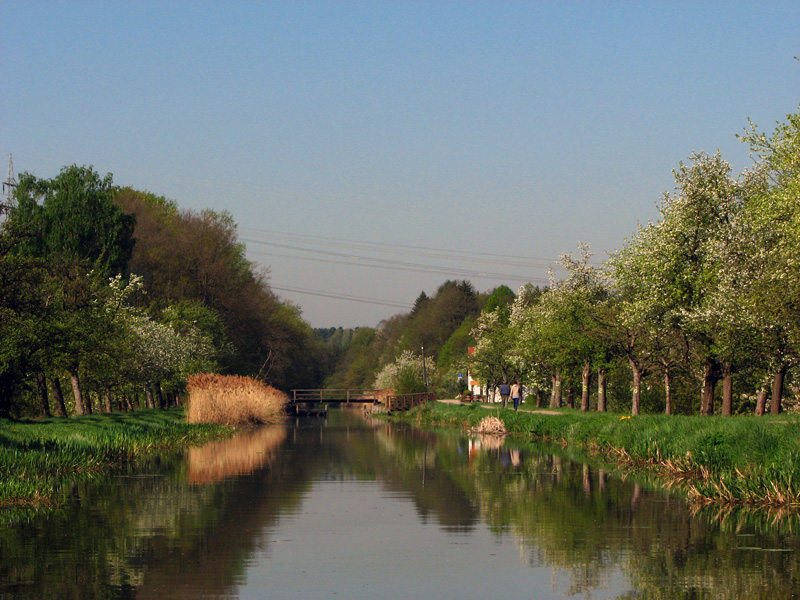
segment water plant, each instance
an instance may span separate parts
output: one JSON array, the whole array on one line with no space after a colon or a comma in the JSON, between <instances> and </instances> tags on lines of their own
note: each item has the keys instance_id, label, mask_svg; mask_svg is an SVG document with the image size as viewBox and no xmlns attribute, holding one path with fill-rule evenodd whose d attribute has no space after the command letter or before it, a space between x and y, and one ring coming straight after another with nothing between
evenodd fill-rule
<instances>
[{"instance_id":1,"label":"water plant","mask_svg":"<svg viewBox=\"0 0 800 600\"><path fill-rule=\"evenodd\" d=\"M187 378L187 389L189 397L187 408L187 418L190 423L214 423L234 426L248 424L264 424L277 423L283 419L285 406L288 401L288 395L262 382L248 377L211 374L199 374Z\"/></svg>"}]
</instances>

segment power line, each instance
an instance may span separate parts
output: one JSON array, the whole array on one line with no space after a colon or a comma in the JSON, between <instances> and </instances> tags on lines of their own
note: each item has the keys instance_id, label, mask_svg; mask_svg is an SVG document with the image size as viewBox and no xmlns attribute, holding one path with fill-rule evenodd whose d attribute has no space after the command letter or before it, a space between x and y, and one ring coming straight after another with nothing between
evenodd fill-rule
<instances>
[{"instance_id":1,"label":"power line","mask_svg":"<svg viewBox=\"0 0 800 600\"><path fill-rule=\"evenodd\" d=\"M524 276L442 267L422 265L410 263L403 263L395 261L383 261L379 264L375 264L328 258L318 258L285 254L273 252L248 251L252 254L296 260L334 264L339 264L358 267L367 267L406 272L413 272L446 275L463 278L498 279L526 283L530 282L549 283L549 279L541 278L533 278ZM350 257L365 260L371 260L365 257Z\"/></svg>"},{"instance_id":2,"label":"power line","mask_svg":"<svg viewBox=\"0 0 800 600\"><path fill-rule=\"evenodd\" d=\"M422 246L373 242L318 236L301 235L250 228L241 229L250 235L267 236L271 238L311 245L342 247L398 254L405 254L421 256L428 258L442 258L450 260L466 260L483 263L509 265L531 268L541 268L543 264L549 266L559 261L552 259L502 254L435 248ZM262 243L268 243L261 240L253 240Z\"/></svg>"},{"instance_id":3,"label":"power line","mask_svg":"<svg viewBox=\"0 0 800 600\"><path fill-rule=\"evenodd\" d=\"M381 299L344 294L287 286L278 286L270 284L270 289L295 293L336 299L366 303L372 305L387 306L399 308L412 308L413 304Z\"/></svg>"}]
</instances>

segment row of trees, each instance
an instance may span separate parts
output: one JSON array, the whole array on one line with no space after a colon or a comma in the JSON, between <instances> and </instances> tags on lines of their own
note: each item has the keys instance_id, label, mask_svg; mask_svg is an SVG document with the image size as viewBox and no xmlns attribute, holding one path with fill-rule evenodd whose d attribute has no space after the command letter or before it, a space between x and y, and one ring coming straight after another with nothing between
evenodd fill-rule
<instances>
[{"instance_id":1,"label":"row of trees","mask_svg":"<svg viewBox=\"0 0 800 600\"><path fill-rule=\"evenodd\" d=\"M447 281L430 298L422 292L410 313L393 316L376 329L364 328L351 332L328 383L337 387L366 387L391 380L408 392L423 385L421 347L436 363L426 374L441 395L458 393L458 374L466 375L467 367L489 389L504 381L520 379L542 404L548 394L551 406L569 405L602 410L698 413L781 412L787 384L795 385L800 355L800 114L792 114L768 136L752 126L740 137L753 148L754 166L737 177L721 155L696 154L674 171L676 191L665 194L659 207L660 218L641 227L604 264L594 265L589 247L581 244L578 254L564 254L546 289L525 285L516 294L503 285L488 293L477 293L468 281Z\"/></svg>"},{"instance_id":2,"label":"row of trees","mask_svg":"<svg viewBox=\"0 0 800 600\"><path fill-rule=\"evenodd\" d=\"M421 292L412 311L392 317L375 328L311 330L296 307L279 299L268 286L268 274L249 263L230 214L182 211L170 200L145 192L114 186L110 174L102 178L90 168L70 166L50 181L23 174L15 191L16 207L0 226L0 415L50 413L50 395L59 414L89 412L95 403L104 408L168 404L180 393L187 374L201 370L256 376L279 388L330 386L362 388L389 381L409 392L423 389L422 349L431 360L424 374L440 394L455 395L468 366L487 385L517 378L555 405L580 403L581 407L696 413L697 386L701 387L699 412L722 412L751 411L780 410L786 384L795 381L800 347L800 114L794 114L767 136L753 126L741 137L754 149L755 167L735 178L721 155L698 154L675 171L676 192L663 196L659 220L643 226L601 266L593 266L588 246L562 257L563 276L545 289L525 285L516 295L506 286L481 294L467 281L445 281L432 297ZM67 395L60 382L70 382Z\"/></svg>"},{"instance_id":3,"label":"row of trees","mask_svg":"<svg viewBox=\"0 0 800 600\"><path fill-rule=\"evenodd\" d=\"M619 382L621 365L627 366L632 414L642 411L643 387L660 387L661 396L649 399L650 410L694 412L689 400L696 382L700 387L699 414L713 414L718 383L722 381L721 414L752 410L763 415L769 398L771 412L780 413L787 375L800 363L800 114L793 114L768 137L753 126L741 138L751 146L756 160L753 168L736 177L720 154L697 154L675 171L676 193L663 196L659 220L645 225L600 267L591 266L588 246L581 246L580 256L564 255L560 263L567 274L544 291L528 286L521 289L511 308L483 312L474 331L477 346L474 358L477 372L489 381L517 376L530 385L550 391L551 405L560 406L566 381L571 382L568 402L573 402L575 381L581 381L581 408L590 408L590 381L596 374L598 386L595 402L598 410L606 410L608 373L615 373Z\"/></svg>"},{"instance_id":4,"label":"row of trees","mask_svg":"<svg viewBox=\"0 0 800 600\"><path fill-rule=\"evenodd\" d=\"M184 387L187 373L214 371L257 376L280 388L315 386L323 379L327 349L302 319L297 308L280 300L269 288L266 274L247 261L231 217L225 213L179 211L175 203L149 193L114 187L111 175L101 176L90 167L66 166L54 179L41 179L23 172L14 193L16 204L0 227L0 416L35 414L84 414L99 409L163 406L174 402Z\"/></svg>"}]
</instances>

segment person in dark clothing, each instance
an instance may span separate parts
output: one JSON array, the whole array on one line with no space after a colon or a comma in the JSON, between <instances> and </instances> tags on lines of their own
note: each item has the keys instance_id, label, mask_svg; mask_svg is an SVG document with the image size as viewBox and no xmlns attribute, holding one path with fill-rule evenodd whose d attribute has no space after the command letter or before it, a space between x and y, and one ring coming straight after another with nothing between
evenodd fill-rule
<instances>
[{"instance_id":1,"label":"person in dark clothing","mask_svg":"<svg viewBox=\"0 0 800 600\"><path fill-rule=\"evenodd\" d=\"M508 402L511 392L511 386L507 382L504 382L499 386L499 390L502 402L502 407L503 409L507 408Z\"/></svg>"}]
</instances>

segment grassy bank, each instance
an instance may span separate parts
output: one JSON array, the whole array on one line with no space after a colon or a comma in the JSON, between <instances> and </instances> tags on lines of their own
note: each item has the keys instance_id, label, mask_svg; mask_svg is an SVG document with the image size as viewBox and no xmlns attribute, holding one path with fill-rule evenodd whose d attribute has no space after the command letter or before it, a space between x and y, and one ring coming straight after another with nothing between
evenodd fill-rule
<instances>
[{"instance_id":1,"label":"grassy bank","mask_svg":"<svg viewBox=\"0 0 800 600\"><path fill-rule=\"evenodd\" d=\"M49 419L21 421L0 420L0 506L33 506L56 503L62 498L65 478L89 472L94 472L135 459L153 451L173 449L199 444L212 439L230 435L232 429L216 425L186 424L182 409L148 410L131 413L102 414L65 419Z\"/></svg>"},{"instance_id":2,"label":"grassy bank","mask_svg":"<svg viewBox=\"0 0 800 600\"><path fill-rule=\"evenodd\" d=\"M790 415L755 417L700 417L653 415L630 417L608 413L584 413L568 409L528 412L434 403L407 413L400 418L437 426L476 428L486 416L497 416L510 434L582 447L589 452L599 454L623 468L647 470L658 475L667 483L684 491L692 502L700 504L710 503L800 507L800 418Z\"/></svg>"}]
</instances>

